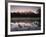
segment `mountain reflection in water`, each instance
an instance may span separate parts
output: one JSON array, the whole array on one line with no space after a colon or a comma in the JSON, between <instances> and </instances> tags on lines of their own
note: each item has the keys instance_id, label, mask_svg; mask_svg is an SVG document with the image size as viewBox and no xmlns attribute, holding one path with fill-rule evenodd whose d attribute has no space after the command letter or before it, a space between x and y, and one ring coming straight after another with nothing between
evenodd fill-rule
<instances>
[{"instance_id":1,"label":"mountain reflection in water","mask_svg":"<svg viewBox=\"0 0 46 37\"><path fill-rule=\"evenodd\" d=\"M19 22L11 23L11 31L23 31L34 30L40 30L40 28L39 21L34 21L32 22Z\"/></svg>"}]
</instances>

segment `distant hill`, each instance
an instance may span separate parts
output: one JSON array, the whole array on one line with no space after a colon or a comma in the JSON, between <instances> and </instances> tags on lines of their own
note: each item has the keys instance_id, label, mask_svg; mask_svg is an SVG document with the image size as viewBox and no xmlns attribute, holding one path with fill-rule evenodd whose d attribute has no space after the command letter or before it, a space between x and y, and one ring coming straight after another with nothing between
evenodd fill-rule
<instances>
[{"instance_id":1,"label":"distant hill","mask_svg":"<svg viewBox=\"0 0 46 37\"><path fill-rule=\"evenodd\" d=\"M16 13L14 12L12 13L11 11L11 17L40 17L40 14L42 13L36 14L31 12L27 13L18 13L20 12Z\"/></svg>"}]
</instances>

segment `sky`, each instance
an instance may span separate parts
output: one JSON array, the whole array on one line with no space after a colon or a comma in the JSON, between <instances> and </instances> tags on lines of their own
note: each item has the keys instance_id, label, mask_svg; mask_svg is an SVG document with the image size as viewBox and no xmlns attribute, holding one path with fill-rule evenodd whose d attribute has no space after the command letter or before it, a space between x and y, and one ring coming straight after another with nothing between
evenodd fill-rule
<instances>
[{"instance_id":1,"label":"sky","mask_svg":"<svg viewBox=\"0 0 46 37\"><path fill-rule=\"evenodd\" d=\"M41 8L40 7L28 6L21 6L11 5L10 10L11 8L11 12L14 12L18 13L16 12L23 13L21 12L25 13L26 11L26 13L31 12L38 13L37 10Z\"/></svg>"}]
</instances>

